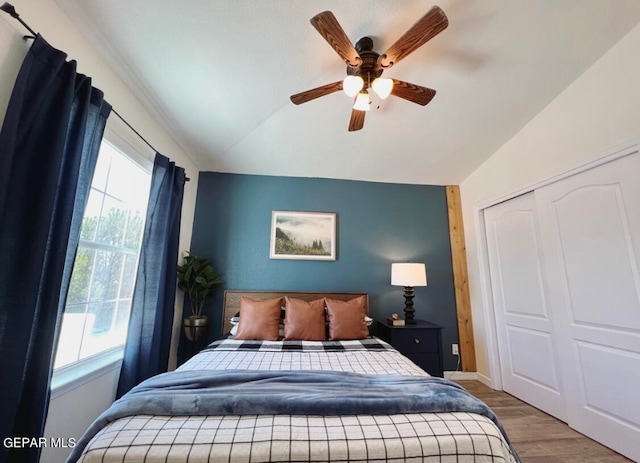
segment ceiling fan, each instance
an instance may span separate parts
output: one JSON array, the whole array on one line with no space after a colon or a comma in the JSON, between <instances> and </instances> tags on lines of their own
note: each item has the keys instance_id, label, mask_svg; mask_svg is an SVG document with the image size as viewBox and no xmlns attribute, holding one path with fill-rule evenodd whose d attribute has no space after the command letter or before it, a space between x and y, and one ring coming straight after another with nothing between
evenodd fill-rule
<instances>
[{"instance_id":1,"label":"ceiling fan","mask_svg":"<svg viewBox=\"0 0 640 463\"><path fill-rule=\"evenodd\" d=\"M442 31L448 26L448 18L438 6L434 6L381 55L373 50L373 40L369 37L363 37L353 45L331 11L325 11L313 17L310 22L314 27L345 62L347 66L347 77L342 80L296 94L289 98L296 105L342 90L350 97L355 97L349 124L349 131L356 131L362 129L366 113L369 109L371 102L369 93L372 89L381 99L393 95L424 106L430 102L435 95L435 90L395 79L381 78L383 71L393 66Z\"/></svg>"}]
</instances>

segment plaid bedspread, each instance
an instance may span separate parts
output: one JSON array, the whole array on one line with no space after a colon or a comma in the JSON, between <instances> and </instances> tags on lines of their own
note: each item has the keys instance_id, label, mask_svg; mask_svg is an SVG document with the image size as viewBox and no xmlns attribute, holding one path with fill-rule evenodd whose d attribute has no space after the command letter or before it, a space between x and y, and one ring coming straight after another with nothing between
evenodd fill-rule
<instances>
[{"instance_id":1,"label":"plaid bedspread","mask_svg":"<svg viewBox=\"0 0 640 463\"><path fill-rule=\"evenodd\" d=\"M139 462L274 462L283 461L389 462L414 461L441 462L517 462L497 427L489 419L479 415L458 413L420 413L389 415L323 416L261 415L229 416L155 416L143 415L119 419L106 427L95 436L79 460L84 463ZM423 371L383 341L373 340L323 343L291 342L255 342L224 340L215 343L183 365L181 370L216 369L309 370L324 369L370 374L427 375Z\"/></svg>"},{"instance_id":2,"label":"plaid bedspread","mask_svg":"<svg viewBox=\"0 0 640 463\"><path fill-rule=\"evenodd\" d=\"M225 340L217 341L184 364L179 369L197 370L243 369L262 370L326 370L350 372L373 375L378 374L389 374L423 376L428 374L384 341L373 338L354 341L330 341L318 342L296 341L247 341Z\"/></svg>"},{"instance_id":3,"label":"plaid bedspread","mask_svg":"<svg viewBox=\"0 0 640 463\"><path fill-rule=\"evenodd\" d=\"M377 338L371 338L367 339L342 341L325 341L321 342L309 341L275 341L253 340L240 340L226 339L215 341L201 352L206 352L214 350L219 351L252 351L275 352L289 351L308 352L336 352L351 351L374 350L383 350L394 351L395 349L387 343Z\"/></svg>"}]
</instances>

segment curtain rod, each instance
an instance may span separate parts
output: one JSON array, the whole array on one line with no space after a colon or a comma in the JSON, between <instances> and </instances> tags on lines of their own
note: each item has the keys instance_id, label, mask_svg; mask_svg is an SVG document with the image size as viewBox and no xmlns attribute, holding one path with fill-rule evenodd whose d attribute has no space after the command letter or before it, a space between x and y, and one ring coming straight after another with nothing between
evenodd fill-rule
<instances>
[{"instance_id":1,"label":"curtain rod","mask_svg":"<svg viewBox=\"0 0 640 463\"><path fill-rule=\"evenodd\" d=\"M14 7L9 3L4 3L0 8L0 9L8 14L12 17L17 20L35 37L37 34L34 30L29 27L19 16ZM26 37L24 38L28 38L30 37Z\"/></svg>"},{"instance_id":2,"label":"curtain rod","mask_svg":"<svg viewBox=\"0 0 640 463\"><path fill-rule=\"evenodd\" d=\"M25 36L24 39L33 39L38 34L27 24L21 19L19 15L11 3L6 2L0 6L0 10L4 11L12 17L20 22L33 36ZM130 123L112 107L112 112L134 132L139 138L155 152L158 152ZM186 182L191 180L187 177L185 177Z\"/></svg>"}]
</instances>

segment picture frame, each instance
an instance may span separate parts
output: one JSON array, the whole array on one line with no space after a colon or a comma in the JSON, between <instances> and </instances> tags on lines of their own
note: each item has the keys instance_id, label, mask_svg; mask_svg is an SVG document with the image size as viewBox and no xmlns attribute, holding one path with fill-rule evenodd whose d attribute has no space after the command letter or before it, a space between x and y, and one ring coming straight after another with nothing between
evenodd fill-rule
<instances>
[{"instance_id":1,"label":"picture frame","mask_svg":"<svg viewBox=\"0 0 640 463\"><path fill-rule=\"evenodd\" d=\"M336 214L323 212L279 211L272 211L270 246L270 259L317 260L336 261Z\"/></svg>"}]
</instances>

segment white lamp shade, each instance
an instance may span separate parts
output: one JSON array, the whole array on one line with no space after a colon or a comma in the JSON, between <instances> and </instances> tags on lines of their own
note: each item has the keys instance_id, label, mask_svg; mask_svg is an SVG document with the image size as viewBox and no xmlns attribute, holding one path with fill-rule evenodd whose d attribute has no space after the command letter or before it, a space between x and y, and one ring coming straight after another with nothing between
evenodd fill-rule
<instances>
[{"instance_id":1,"label":"white lamp shade","mask_svg":"<svg viewBox=\"0 0 640 463\"><path fill-rule=\"evenodd\" d=\"M364 85L364 80L359 76L349 75L344 78L343 83L343 92L348 96L353 97L357 95L362 89Z\"/></svg>"},{"instance_id":2,"label":"white lamp shade","mask_svg":"<svg viewBox=\"0 0 640 463\"><path fill-rule=\"evenodd\" d=\"M353 109L361 111L369 111L370 107L370 98L367 92L363 92L359 93L353 106Z\"/></svg>"},{"instance_id":3,"label":"white lamp shade","mask_svg":"<svg viewBox=\"0 0 640 463\"><path fill-rule=\"evenodd\" d=\"M391 94L393 87L394 83L392 79L386 78L376 78L372 84L372 88L381 99L385 99Z\"/></svg>"},{"instance_id":4,"label":"white lamp shade","mask_svg":"<svg viewBox=\"0 0 640 463\"><path fill-rule=\"evenodd\" d=\"M426 267L424 263L392 263L391 280L391 284L395 286L413 287L420 286L427 286Z\"/></svg>"}]
</instances>

